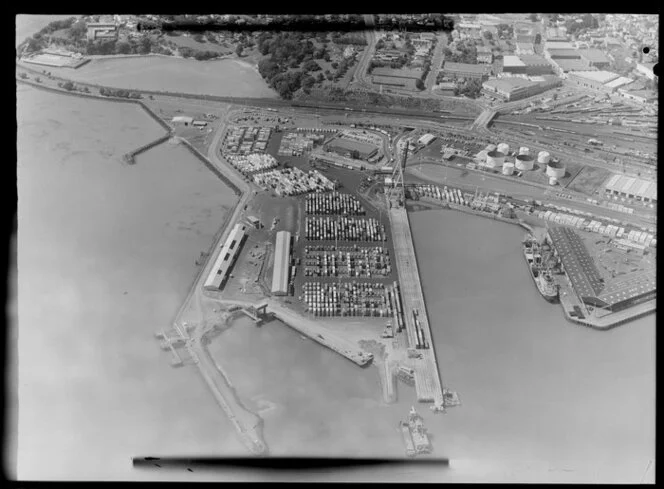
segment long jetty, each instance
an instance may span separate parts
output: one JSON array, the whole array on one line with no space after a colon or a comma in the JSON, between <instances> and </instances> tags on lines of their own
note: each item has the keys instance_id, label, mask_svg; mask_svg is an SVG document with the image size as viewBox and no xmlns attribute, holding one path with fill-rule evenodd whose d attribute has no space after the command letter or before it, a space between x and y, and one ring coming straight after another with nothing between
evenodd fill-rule
<instances>
[{"instance_id":1,"label":"long jetty","mask_svg":"<svg viewBox=\"0 0 664 489\"><path fill-rule=\"evenodd\" d=\"M436 407L443 407L443 390L434 350L430 326L426 309L407 212L404 207L391 206L389 213L393 242L401 292L405 324L409 347L416 348L419 354L419 358L412 359L415 372L415 385L418 402L434 402ZM415 347L420 344L420 348Z\"/></svg>"}]
</instances>

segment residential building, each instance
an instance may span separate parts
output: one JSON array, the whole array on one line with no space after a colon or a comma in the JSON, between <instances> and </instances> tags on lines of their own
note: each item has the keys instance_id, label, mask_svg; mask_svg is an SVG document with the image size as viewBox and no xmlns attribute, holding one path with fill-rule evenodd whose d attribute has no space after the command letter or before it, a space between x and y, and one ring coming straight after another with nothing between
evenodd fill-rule
<instances>
[{"instance_id":1,"label":"residential building","mask_svg":"<svg viewBox=\"0 0 664 489\"><path fill-rule=\"evenodd\" d=\"M477 59L478 63L482 63L489 64L493 62L493 57L492 53L491 48L484 46L478 46L477 49Z\"/></svg>"},{"instance_id":2,"label":"residential building","mask_svg":"<svg viewBox=\"0 0 664 489\"><path fill-rule=\"evenodd\" d=\"M114 21L112 22L95 22L87 23L87 40L94 41L100 39L117 39L118 35L118 29L117 25Z\"/></svg>"}]
</instances>

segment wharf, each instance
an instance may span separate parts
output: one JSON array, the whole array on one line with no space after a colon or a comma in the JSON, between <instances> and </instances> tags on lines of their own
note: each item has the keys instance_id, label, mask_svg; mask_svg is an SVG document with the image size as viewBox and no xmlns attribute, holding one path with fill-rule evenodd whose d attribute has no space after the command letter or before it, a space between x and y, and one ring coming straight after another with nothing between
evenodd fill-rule
<instances>
[{"instance_id":1,"label":"wharf","mask_svg":"<svg viewBox=\"0 0 664 489\"><path fill-rule=\"evenodd\" d=\"M402 299L405 325L410 349L414 348L417 343L417 330L412 316L415 309L418 313L418 317L425 342L429 345L429 349L419 349L422 358L413 359L413 367L415 371L415 385L418 402L433 402L437 405L443 406L443 390L435 355L430 327L426 310L409 222L406 208L393 206L390 210L389 214Z\"/></svg>"}]
</instances>

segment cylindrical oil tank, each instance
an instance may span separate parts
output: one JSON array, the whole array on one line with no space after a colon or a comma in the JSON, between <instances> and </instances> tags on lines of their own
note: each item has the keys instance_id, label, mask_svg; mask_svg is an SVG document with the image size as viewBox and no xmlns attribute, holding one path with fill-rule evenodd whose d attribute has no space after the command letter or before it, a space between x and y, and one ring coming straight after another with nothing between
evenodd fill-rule
<instances>
[{"instance_id":1,"label":"cylindrical oil tank","mask_svg":"<svg viewBox=\"0 0 664 489\"><path fill-rule=\"evenodd\" d=\"M538 163L545 165L549 163L551 158L551 156L549 152L544 151L540 151L538 154L538 158L537 159Z\"/></svg>"},{"instance_id":2,"label":"cylindrical oil tank","mask_svg":"<svg viewBox=\"0 0 664 489\"><path fill-rule=\"evenodd\" d=\"M505 155L507 155L509 152L509 144L505 143L499 143L497 147L497 151L499 151Z\"/></svg>"},{"instance_id":3,"label":"cylindrical oil tank","mask_svg":"<svg viewBox=\"0 0 664 489\"><path fill-rule=\"evenodd\" d=\"M530 149L526 147L521 147L520 146L518 155L529 155L530 153Z\"/></svg>"},{"instance_id":4,"label":"cylindrical oil tank","mask_svg":"<svg viewBox=\"0 0 664 489\"><path fill-rule=\"evenodd\" d=\"M549 185L554 186L556 185L558 181L556 177L550 177L549 180Z\"/></svg>"},{"instance_id":5,"label":"cylindrical oil tank","mask_svg":"<svg viewBox=\"0 0 664 489\"><path fill-rule=\"evenodd\" d=\"M487 158L486 163L489 168L501 168L504 162L504 154L498 151L492 151L487 153Z\"/></svg>"},{"instance_id":6,"label":"cylindrical oil tank","mask_svg":"<svg viewBox=\"0 0 664 489\"><path fill-rule=\"evenodd\" d=\"M546 172L547 176L552 177L559 179L564 177L566 172L565 165L561 162L556 162L550 161L546 167Z\"/></svg>"},{"instance_id":7,"label":"cylindrical oil tank","mask_svg":"<svg viewBox=\"0 0 664 489\"><path fill-rule=\"evenodd\" d=\"M517 170L524 171L529 171L533 169L534 163L533 158L526 154L520 154L516 156L515 162L515 166Z\"/></svg>"},{"instance_id":8,"label":"cylindrical oil tank","mask_svg":"<svg viewBox=\"0 0 664 489\"><path fill-rule=\"evenodd\" d=\"M511 175L514 173L515 167L514 163L508 162L504 164L502 170L503 175Z\"/></svg>"}]
</instances>

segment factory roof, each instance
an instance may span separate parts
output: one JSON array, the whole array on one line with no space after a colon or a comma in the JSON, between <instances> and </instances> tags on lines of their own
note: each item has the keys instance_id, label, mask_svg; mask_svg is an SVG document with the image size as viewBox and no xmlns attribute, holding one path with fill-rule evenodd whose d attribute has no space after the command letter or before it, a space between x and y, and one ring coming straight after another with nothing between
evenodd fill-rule
<instances>
[{"instance_id":1,"label":"factory roof","mask_svg":"<svg viewBox=\"0 0 664 489\"><path fill-rule=\"evenodd\" d=\"M573 71L568 74L578 77L602 83L607 83L616 79L621 76L613 72L605 71Z\"/></svg>"},{"instance_id":2,"label":"factory roof","mask_svg":"<svg viewBox=\"0 0 664 489\"><path fill-rule=\"evenodd\" d=\"M279 231L276 236L276 240L274 264L273 272L272 289L273 293L279 292L286 293L288 289L289 271L290 245L291 233L288 231Z\"/></svg>"},{"instance_id":3,"label":"factory roof","mask_svg":"<svg viewBox=\"0 0 664 489\"><path fill-rule=\"evenodd\" d=\"M517 56L511 55L505 55L503 58L503 67L519 67L526 66L524 62Z\"/></svg>"},{"instance_id":4,"label":"factory roof","mask_svg":"<svg viewBox=\"0 0 664 489\"><path fill-rule=\"evenodd\" d=\"M585 62L579 59L554 59L555 63L565 72L569 72L571 71L587 69L587 66Z\"/></svg>"},{"instance_id":5,"label":"factory roof","mask_svg":"<svg viewBox=\"0 0 664 489\"><path fill-rule=\"evenodd\" d=\"M559 42L561 41L556 41L549 39L548 41L547 39L545 46L547 50L558 49L574 49L574 45L572 43L565 41Z\"/></svg>"},{"instance_id":6,"label":"factory roof","mask_svg":"<svg viewBox=\"0 0 664 489\"><path fill-rule=\"evenodd\" d=\"M486 65L478 64L458 63L454 62L447 62L447 60L444 64L443 69L449 71L469 72L476 73L488 73L490 70L490 66Z\"/></svg>"},{"instance_id":7,"label":"factory roof","mask_svg":"<svg viewBox=\"0 0 664 489\"><path fill-rule=\"evenodd\" d=\"M605 184L605 189L621 193L629 193L638 197L656 199L656 183L651 181L633 177L629 177L615 173Z\"/></svg>"},{"instance_id":8,"label":"factory roof","mask_svg":"<svg viewBox=\"0 0 664 489\"><path fill-rule=\"evenodd\" d=\"M515 77L503 77L485 82L482 86L487 86L508 93L513 91L517 89L533 85L533 82L523 78Z\"/></svg>"},{"instance_id":9,"label":"factory roof","mask_svg":"<svg viewBox=\"0 0 664 489\"><path fill-rule=\"evenodd\" d=\"M606 55L604 52L598 49L584 49L579 51L581 56L591 62L600 62L609 63L610 59Z\"/></svg>"},{"instance_id":10,"label":"factory roof","mask_svg":"<svg viewBox=\"0 0 664 489\"><path fill-rule=\"evenodd\" d=\"M611 88L615 88L631 83L633 80L629 78L620 76L620 77L616 78L616 79L609 82L605 83L606 86Z\"/></svg>"},{"instance_id":11,"label":"factory roof","mask_svg":"<svg viewBox=\"0 0 664 489\"><path fill-rule=\"evenodd\" d=\"M553 48L547 47L549 54L552 58L561 57L568 57L579 58L581 57L579 53L576 49L570 48Z\"/></svg>"},{"instance_id":12,"label":"factory roof","mask_svg":"<svg viewBox=\"0 0 664 489\"><path fill-rule=\"evenodd\" d=\"M549 65L549 62L543 56L527 54L519 55L520 60L527 66L534 66Z\"/></svg>"},{"instance_id":13,"label":"factory roof","mask_svg":"<svg viewBox=\"0 0 664 489\"><path fill-rule=\"evenodd\" d=\"M656 278L654 270L646 272L637 272L626 275L620 279L609 282L602 292L597 298L608 304L616 304L630 300L650 293L656 291Z\"/></svg>"},{"instance_id":14,"label":"factory roof","mask_svg":"<svg viewBox=\"0 0 664 489\"><path fill-rule=\"evenodd\" d=\"M583 300L597 297L603 289L604 285L603 281L591 257L580 236L570 228L564 227L554 227L549 230L549 234L558 253L562 260L564 268L578 296Z\"/></svg>"}]
</instances>

